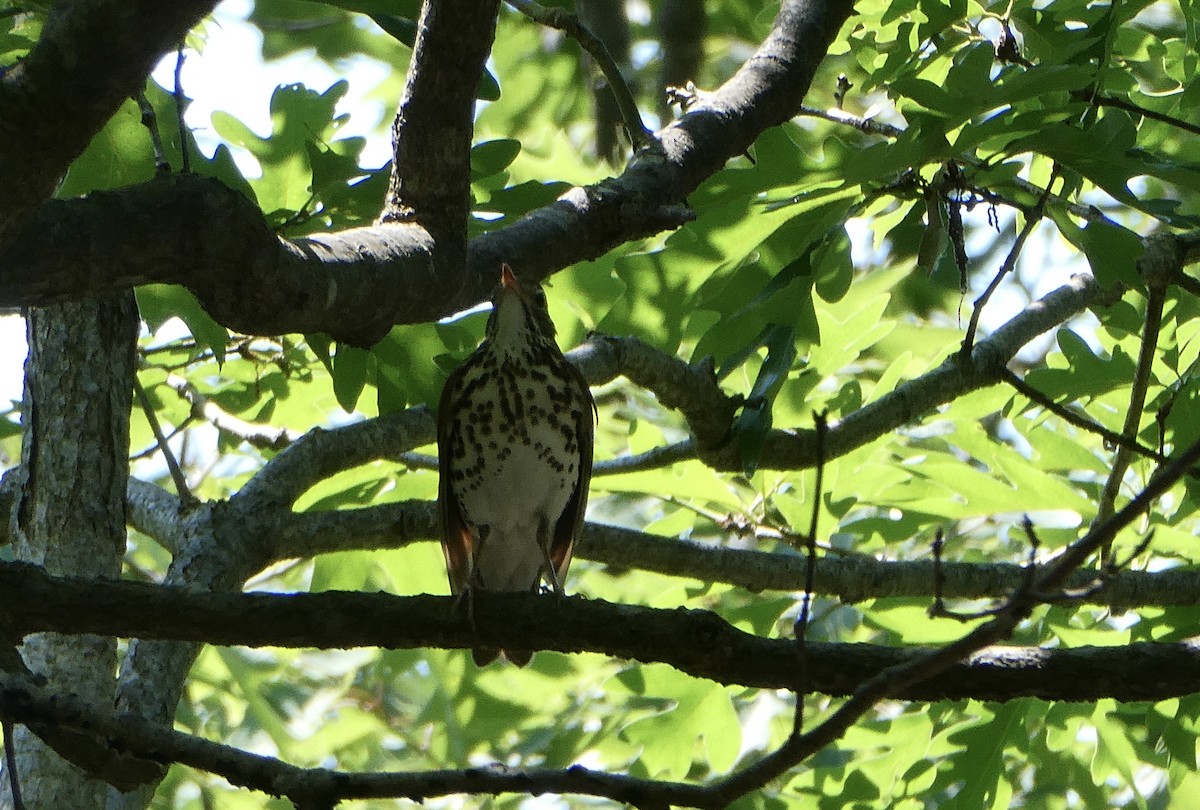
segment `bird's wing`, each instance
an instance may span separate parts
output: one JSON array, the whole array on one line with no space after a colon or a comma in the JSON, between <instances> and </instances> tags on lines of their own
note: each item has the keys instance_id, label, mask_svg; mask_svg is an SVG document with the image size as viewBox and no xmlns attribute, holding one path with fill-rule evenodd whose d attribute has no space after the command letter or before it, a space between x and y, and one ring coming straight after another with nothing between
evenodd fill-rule
<instances>
[{"instance_id":1,"label":"bird's wing","mask_svg":"<svg viewBox=\"0 0 1200 810\"><path fill-rule=\"evenodd\" d=\"M587 382L575 366L567 361L566 366L573 382L582 390L589 406L578 418L576 424L576 438L580 453L577 478L575 489L556 525L549 551L549 556L559 583L565 582L567 572L572 558L574 547L582 531L588 497L593 461L594 427L597 417L597 410Z\"/></svg>"},{"instance_id":2,"label":"bird's wing","mask_svg":"<svg viewBox=\"0 0 1200 810\"><path fill-rule=\"evenodd\" d=\"M439 467L438 503L442 526L442 543L451 591L454 595L463 592L469 584L472 571L476 542L474 534L463 518L458 499L451 490L451 483L454 470L454 461L452 449L452 420L450 416L454 405L453 401L463 375L463 367L459 366L448 378L440 398L437 427L437 436Z\"/></svg>"}]
</instances>

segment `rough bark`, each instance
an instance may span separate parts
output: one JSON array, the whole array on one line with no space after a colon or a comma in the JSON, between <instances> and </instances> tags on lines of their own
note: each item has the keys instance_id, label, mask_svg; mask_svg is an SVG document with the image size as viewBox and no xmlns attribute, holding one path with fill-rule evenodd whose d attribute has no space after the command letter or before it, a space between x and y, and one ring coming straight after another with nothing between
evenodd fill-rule
<instances>
[{"instance_id":1,"label":"rough bark","mask_svg":"<svg viewBox=\"0 0 1200 810\"><path fill-rule=\"evenodd\" d=\"M17 558L39 564L52 573L102 579L118 578L125 545L125 494L128 471L129 414L138 319L132 293L125 292L29 313L29 356L27 362L20 496L12 517ZM72 636L38 634L27 638L20 651L31 671L46 678L51 688L105 705L112 705L117 646L114 638L90 635ZM67 762L29 731L20 727L16 735L18 773L28 806L36 808L103 808L107 786Z\"/></svg>"},{"instance_id":2,"label":"rough bark","mask_svg":"<svg viewBox=\"0 0 1200 810\"><path fill-rule=\"evenodd\" d=\"M4 180L5 193L0 201L0 244L6 244L53 191L71 161L80 154L121 103L142 87L156 60L217 4L217 0L178 0L166 4L157 0L79 0L54 4L37 45L25 59L0 74L0 175Z\"/></svg>"},{"instance_id":3,"label":"rough bark","mask_svg":"<svg viewBox=\"0 0 1200 810\"><path fill-rule=\"evenodd\" d=\"M471 239L464 278L453 270L453 250L443 256L435 195L423 198L416 187L392 190L395 202L408 201L383 217L406 222L334 233L293 242L254 235L269 234L261 214L240 203L228 205L246 215L213 217L220 195L201 179L161 181L106 193L102 209L120 213L109 216L86 212L89 200L64 201L43 212L0 259L0 306L63 301L81 293L152 281L181 283L193 290L217 320L245 332L260 334L321 330L358 345L369 345L395 323L430 321L477 304L490 293L500 261L509 262L526 281L540 281L565 266L601 255L619 244L679 227L691 217L685 197L731 158L744 152L764 130L796 115L820 61L853 7L847 0L791 0L783 4L772 31L756 54L726 83L693 105L685 116L657 133L655 147L641 150L621 174L591 186L573 188L555 202L502 229ZM160 249L144 240L112 241L109 233L138 233L148 210L158 212L154 244L181 246L174 264L158 262ZM272 290L282 284L298 314L276 306L246 305L279 300ZM193 261L182 247L204 248L204 262ZM163 208L133 199L150 195L174 214L162 217ZM229 233L250 235L241 249ZM109 253L93 249L100 243L115 245Z\"/></svg>"},{"instance_id":4,"label":"rough bark","mask_svg":"<svg viewBox=\"0 0 1200 810\"><path fill-rule=\"evenodd\" d=\"M379 222L418 225L432 235L432 258L438 280L433 289L455 292L461 285L466 272L467 226L470 208L470 151L472 142L476 90L494 38L499 0L440 0L423 3L418 32L404 92L393 125L393 161L388 194Z\"/></svg>"},{"instance_id":5,"label":"rough bark","mask_svg":"<svg viewBox=\"0 0 1200 810\"><path fill-rule=\"evenodd\" d=\"M667 663L679 671L729 685L784 689L795 685L798 652L794 638L765 638L738 629L712 611L659 609L573 596L553 600L531 593L476 595L481 609L472 622L454 612L454 597L423 595L399 598L388 594L330 591L310 594L206 593L145 583L99 583L52 578L37 569L0 564L0 582L20 597L10 615L17 629L95 630L145 639L180 639L232 646L340 649L352 647L415 648L469 648L483 640L500 647L536 642L539 649L600 652L649 663ZM1125 701L1164 700L1200 690L1200 637L1176 642L1146 642L1117 647L1083 646L1067 649L991 645L931 677L892 693L893 698L911 700L967 699L1006 701L1030 695L1048 700L1092 701L1107 697ZM806 644L807 672L806 691L846 697L879 672L929 653L932 647L810 641Z\"/></svg>"}]
</instances>

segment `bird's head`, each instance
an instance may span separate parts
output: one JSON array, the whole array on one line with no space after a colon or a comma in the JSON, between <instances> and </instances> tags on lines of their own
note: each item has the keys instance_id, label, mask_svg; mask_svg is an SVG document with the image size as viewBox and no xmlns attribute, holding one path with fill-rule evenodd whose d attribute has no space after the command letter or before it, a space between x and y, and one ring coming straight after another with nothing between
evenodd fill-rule
<instances>
[{"instance_id":1,"label":"bird's head","mask_svg":"<svg viewBox=\"0 0 1200 810\"><path fill-rule=\"evenodd\" d=\"M501 277L493 295L493 310L488 320L486 332L489 339L499 347L524 345L540 340L553 343L555 329L548 312L544 293L539 285L527 286L521 283L507 264L502 264Z\"/></svg>"}]
</instances>

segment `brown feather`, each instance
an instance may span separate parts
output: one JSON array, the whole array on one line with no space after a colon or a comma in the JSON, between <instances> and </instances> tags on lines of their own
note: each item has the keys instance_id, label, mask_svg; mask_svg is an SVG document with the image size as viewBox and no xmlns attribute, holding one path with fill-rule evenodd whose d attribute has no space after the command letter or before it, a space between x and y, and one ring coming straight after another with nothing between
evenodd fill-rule
<instances>
[{"instance_id":1,"label":"brown feather","mask_svg":"<svg viewBox=\"0 0 1200 810\"><path fill-rule=\"evenodd\" d=\"M442 543L452 595L462 593L469 583L475 550L475 537L463 519L457 498L449 490L453 472L453 455L451 447L451 395L463 373L464 367L459 366L448 378L440 399L437 426L437 437L439 464L439 480L438 499L442 528Z\"/></svg>"},{"instance_id":2,"label":"brown feather","mask_svg":"<svg viewBox=\"0 0 1200 810\"><path fill-rule=\"evenodd\" d=\"M582 533L593 463L594 426L598 413L587 382L577 368L568 361L567 368L573 379L587 395L591 413L582 413L576 425L576 437L581 453L575 490L556 525L549 554L559 585L565 582L567 572L573 556L575 546Z\"/></svg>"},{"instance_id":3,"label":"brown feather","mask_svg":"<svg viewBox=\"0 0 1200 810\"><path fill-rule=\"evenodd\" d=\"M518 296L529 328L544 352L542 361L556 369L560 386L564 372L590 406L574 418L574 440L579 452L574 487L549 532L547 554L549 566L532 584L535 592L543 579L549 579L560 591L582 530L592 468L596 407L587 384L577 369L566 361L553 339L554 327L546 311L540 288L529 290L521 286L510 269L504 265L485 339L475 353L448 377L439 404L437 439L439 455L439 510L442 523L442 544L452 593L467 594L467 608L470 612L472 588L487 589L485 570L495 571L495 556L480 569L480 555L494 554L482 545L475 522L487 529L490 522L486 512L471 519L463 513L465 503L471 508L480 508L477 495L474 507L470 507L458 483L465 473L476 482L466 492L479 492L479 444L462 469L462 436L456 436L456 415L465 409L479 415L479 364L491 362L501 295ZM530 661L533 652L482 647L471 650L476 664L482 666L501 656L522 667ZM500 399L500 409L509 407L506 400ZM468 369L474 365L475 370L467 382ZM511 533L501 542L511 542ZM482 541L495 536L488 532ZM461 457L455 457L456 444Z\"/></svg>"}]
</instances>

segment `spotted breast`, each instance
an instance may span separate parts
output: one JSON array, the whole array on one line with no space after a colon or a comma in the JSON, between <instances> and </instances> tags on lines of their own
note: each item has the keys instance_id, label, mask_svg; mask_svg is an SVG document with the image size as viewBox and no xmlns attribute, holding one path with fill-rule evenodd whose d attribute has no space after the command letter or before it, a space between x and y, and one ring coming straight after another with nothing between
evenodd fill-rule
<instances>
[{"instance_id":1,"label":"spotted breast","mask_svg":"<svg viewBox=\"0 0 1200 810\"><path fill-rule=\"evenodd\" d=\"M443 524L443 544L452 592L538 590L544 580L560 593L582 525L591 474L595 407L585 380L560 352L540 288L525 288L504 264L483 342L470 358L451 375L442 394L438 425L440 479L439 502ZM503 652L483 648L472 651L477 664L486 664ZM530 659L529 651L503 651L507 659L523 665Z\"/></svg>"}]
</instances>

